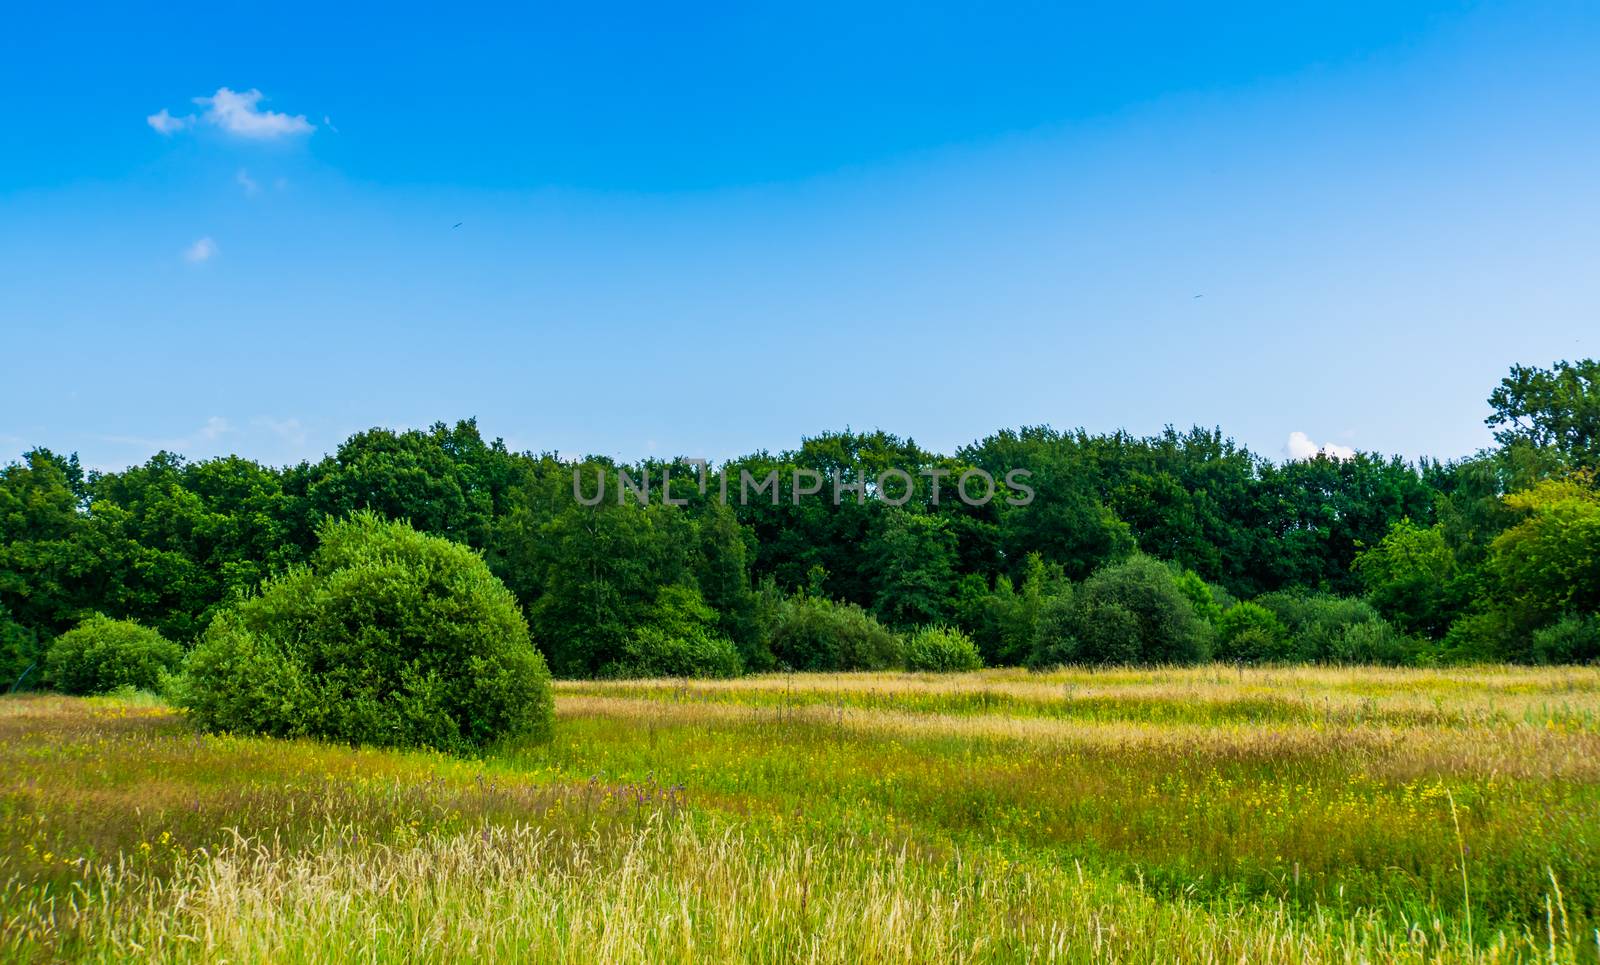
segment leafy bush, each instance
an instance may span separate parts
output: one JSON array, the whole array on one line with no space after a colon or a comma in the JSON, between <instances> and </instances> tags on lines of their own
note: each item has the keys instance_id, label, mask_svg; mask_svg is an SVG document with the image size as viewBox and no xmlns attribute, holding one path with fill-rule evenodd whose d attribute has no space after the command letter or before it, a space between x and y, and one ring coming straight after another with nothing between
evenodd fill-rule
<instances>
[{"instance_id":1,"label":"leafy bush","mask_svg":"<svg viewBox=\"0 0 1600 965\"><path fill-rule=\"evenodd\" d=\"M1286 660L1290 653L1287 630L1273 612L1258 604L1246 601L1237 603L1221 614L1216 623L1217 629L1216 659L1236 663L1254 663Z\"/></svg>"},{"instance_id":2,"label":"leafy bush","mask_svg":"<svg viewBox=\"0 0 1600 965\"><path fill-rule=\"evenodd\" d=\"M1422 649L1419 640L1402 633L1386 620L1381 619L1349 625L1340 640L1340 648L1335 656L1335 663L1376 664L1398 666L1418 664Z\"/></svg>"},{"instance_id":3,"label":"leafy bush","mask_svg":"<svg viewBox=\"0 0 1600 965\"><path fill-rule=\"evenodd\" d=\"M406 524L363 513L323 525L312 561L264 584L259 593L219 613L189 657L176 699L202 728L289 736L309 735L365 744L432 747L452 751L470 751L505 737L547 737L554 717L549 675L543 658L529 641L528 627L512 595L472 550L444 539L419 533Z\"/></svg>"},{"instance_id":4,"label":"leafy bush","mask_svg":"<svg viewBox=\"0 0 1600 965\"><path fill-rule=\"evenodd\" d=\"M1289 657L1295 660L1320 663L1406 663L1414 661L1416 654L1414 642L1400 634L1365 600L1298 591L1279 591L1258 597L1258 603L1273 613L1288 630L1290 641Z\"/></svg>"},{"instance_id":5,"label":"leafy bush","mask_svg":"<svg viewBox=\"0 0 1600 965\"><path fill-rule=\"evenodd\" d=\"M1534 633L1531 641L1535 662L1553 664L1582 664L1600 661L1600 616L1592 615L1567 615L1555 623Z\"/></svg>"},{"instance_id":6,"label":"leafy bush","mask_svg":"<svg viewBox=\"0 0 1600 965\"><path fill-rule=\"evenodd\" d=\"M1190 664L1209 658L1212 632L1179 587L1171 568L1149 557L1137 556L1095 571L1072 595L1070 610L1064 613L1060 604L1052 604L1041 618L1030 666L1041 667L1059 664Z\"/></svg>"},{"instance_id":7,"label":"leafy bush","mask_svg":"<svg viewBox=\"0 0 1600 965\"><path fill-rule=\"evenodd\" d=\"M44 680L51 686L69 694L101 694L125 687L147 690L156 690L163 676L175 672L183 661L182 648L156 631L131 621L117 620L95 613L55 639L46 655Z\"/></svg>"},{"instance_id":8,"label":"leafy bush","mask_svg":"<svg viewBox=\"0 0 1600 965\"><path fill-rule=\"evenodd\" d=\"M931 672L961 672L981 669L983 660L974 642L960 629L942 626L928 626L919 630L907 640L905 648L905 665L908 670Z\"/></svg>"},{"instance_id":9,"label":"leafy bush","mask_svg":"<svg viewBox=\"0 0 1600 965\"><path fill-rule=\"evenodd\" d=\"M601 675L614 678L641 677L733 677L743 673L743 662L734 642L716 632L717 612L705 603L696 589L675 585L662 588L650 623L638 628L626 642L620 659L603 667Z\"/></svg>"},{"instance_id":10,"label":"leafy bush","mask_svg":"<svg viewBox=\"0 0 1600 965\"><path fill-rule=\"evenodd\" d=\"M1478 608L1461 615L1453 622L1440 645L1441 656L1447 663L1470 663L1506 660L1521 661L1531 660L1531 655L1520 654L1517 643L1523 636L1505 611L1492 608Z\"/></svg>"},{"instance_id":11,"label":"leafy bush","mask_svg":"<svg viewBox=\"0 0 1600 965\"><path fill-rule=\"evenodd\" d=\"M865 670L884 669L900 665L903 657L901 640L859 606L847 603L836 603L818 595L806 594L784 601L771 642L771 650L779 662L796 671Z\"/></svg>"}]
</instances>

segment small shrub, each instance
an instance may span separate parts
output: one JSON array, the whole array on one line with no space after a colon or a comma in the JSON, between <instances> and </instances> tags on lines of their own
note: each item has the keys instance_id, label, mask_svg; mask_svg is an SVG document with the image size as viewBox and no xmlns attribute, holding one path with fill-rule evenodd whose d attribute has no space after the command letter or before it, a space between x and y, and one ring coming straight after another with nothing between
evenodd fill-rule
<instances>
[{"instance_id":1,"label":"small shrub","mask_svg":"<svg viewBox=\"0 0 1600 965\"><path fill-rule=\"evenodd\" d=\"M1287 630L1273 612L1258 604L1241 601L1222 613L1216 622L1217 630L1216 659L1232 663L1258 663L1285 660L1290 656Z\"/></svg>"},{"instance_id":2,"label":"small shrub","mask_svg":"<svg viewBox=\"0 0 1600 965\"><path fill-rule=\"evenodd\" d=\"M45 657L45 682L56 689L72 694L102 694L126 687L154 691L161 683L162 677L175 671L183 660L182 648L156 631L132 621L117 620L96 614L85 619L74 628L56 638Z\"/></svg>"},{"instance_id":3,"label":"small shrub","mask_svg":"<svg viewBox=\"0 0 1600 965\"><path fill-rule=\"evenodd\" d=\"M875 670L898 666L903 662L902 641L859 606L847 603L837 603L819 596L807 594L784 601L771 642L771 651L780 663L796 671Z\"/></svg>"},{"instance_id":4,"label":"small shrub","mask_svg":"<svg viewBox=\"0 0 1600 965\"><path fill-rule=\"evenodd\" d=\"M1535 662L1551 664L1585 664L1600 661L1600 615L1568 615L1551 625L1535 632L1532 638L1532 652Z\"/></svg>"},{"instance_id":5,"label":"small shrub","mask_svg":"<svg viewBox=\"0 0 1600 965\"><path fill-rule=\"evenodd\" d=\"M286 736L310 735L355 743L470 751L506 737L547 737L552 724L553 704L546 662L529 641L528 627L513 596L471 549L365 513L323 525L311 563L265 583L258 594L219 612L186 662L185 677L174 695L203 728Z\"/></svg>"},{"instance_id":6,"label":"small shrub","mask_svg":"<svg viewBox=\"0 0 1600 965\"><path fill-rule=\"evenodd\" d=\"M974 642L960 629L941 626L927 626L918 631L907 640L905 648L905 665L908 670L940 673L973 671L983 667L983 660Z\"/></svg>"}]
</instances>

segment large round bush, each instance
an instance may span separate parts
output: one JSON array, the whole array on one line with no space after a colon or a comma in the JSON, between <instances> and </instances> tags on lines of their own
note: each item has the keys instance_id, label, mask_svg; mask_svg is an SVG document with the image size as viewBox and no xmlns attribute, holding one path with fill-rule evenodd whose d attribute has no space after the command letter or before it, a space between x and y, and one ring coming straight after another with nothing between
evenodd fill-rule
<instances>
[{"instance_id":1,"label":"large round bush","mask_svg":"<svg viewBox=\"0 0 1600 965\"><path fill-rule=\"evenodd\" d=\"M311 563L265 583L258 594L219 614L190 655L178 700L202 728L284 736L310 735L355 743L469 751L504 738L544 738L552 727L553 707L549 674L514 597L473 550L367 513L324 525Z\"/></svg>"},{"instance_id":2,"label":"large round bush","mask_svg":"<svg viewBox=\"0 0 1600 965\"><path fill-rule=\"evenodd\" d=\"M1150 557L1138 556L1099 569L1074 591L1068 603L1048 605L1041 617L1030 665L1039 668L1063 664L1111 665L1189 664L1204 661L1210 654L1212 627L1197 615L1192 602L1180 590L1172 569Z\"/></svg>"},{"instance_id":3,"label":"large round bush","mask_svg":"<svg viewBox=\"0 0 1600 965\"><path fill-rule=\"evenodd\" d=\"M982 668L983 662L980 652L970 637L959 629L942 626L928 626L919 630L905 642L905 665L908 670L940 673L974 671Z\"/></svg>"},{"instance_id":4,"label":"large round bush","mask_svg":"<svg viewBox=\"0 0 1600 965\"><path fill-rule=\"evenodd\" d=\"M117 620L95 613L55 639L46 654L44 680L49 685L68 694L100 694L124 687L155 690L163 676L175 672L183 660L183 649L156 631L132 621Z\"/></svg>"},{"instance_id":5,"label":"large round bush","mask_svg":"<svg viewBox=\"0 0 1600 965\"><path fill-rule=\"evenodd\" d=\"M790 669L801 671L867 670L887 669L902 663L902 641L856 604L834 602L818 596L808 595L784 601L769 645L777 661Z\"/></svg>"}]
</instances>

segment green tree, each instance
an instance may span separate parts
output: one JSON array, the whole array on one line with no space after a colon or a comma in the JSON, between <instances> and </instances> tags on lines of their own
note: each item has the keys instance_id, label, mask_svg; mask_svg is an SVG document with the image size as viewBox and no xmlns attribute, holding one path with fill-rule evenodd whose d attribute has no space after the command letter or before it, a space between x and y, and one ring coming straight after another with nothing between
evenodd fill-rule
<instances>
[{"instance_id":1,"label":"green tree","mask_svg":"<svg viewBox=\"0 0 1600 965\"><path fill-rule=\"evenodd\" d=\"M1549 448L1559 453L1575 467L1600 467L1600 361L1585 359L1577 362L1558 361L1549 369L1515 365L1488 398L1493 412L1484 422L1495 431L1495 439L1507 449L1522 441L1536 448Z\"/></svg>"},{"instance_id":2,"label":"green tree","mask_svg":"<svg viewBox=\"0 0 1600 965\"><path fill-rule=\"evenodd\" d=\"M1506 496L1507 507L1522 515L1522 519L1497 537L1491 545L1488 563L1494 605L1507 613L1519 641L1565 614L1600 614L1600 495L1590 474L1580 474L1564 479L1546 481L1528 490Z\"/></svg>"},{"instance_id":3,"label":"green tree","mask_svg":"<svg viewBox=\"0 0 1600 965\"><path fill-rule=\"evenodd\" d=\"M75 456L61 457L43 448L25 452L22 461L0 467L0 606L34 639L45 640L71 627L95 605L106 569L104 561L85 540L86 518L82 510L87 497L85 477ZM0 668L9 683L26 668L25 664Z\"/></svg>"},{"instance_id":4,"label":"green tree","mask_svg":"<svg viewBox=\"0 0 1600 965\"><path fill-rule=\"evenodd\" d=\"M876 527L867 555L873 574L873 611L879 620L890 626L907 627L925 623L935 623L948 618L956 589L955 540L946 521L938 517L914 514L898 508L892 508L881 515L880 525Z\"/></svg>"},{"instance_id":5,"label":"green tree","mask_svg":"<svg viewBox=\"0 0 1600 965\"><path fill-rule=\"evenodd\" d=\"M1378 544L1361 552L1352 565L1370 603L1405 631L1440 639L1470 598L1474 582L1470 573L1461 567L1446 540L1442 523L1423 528L1406 518L1392 524L1389 532Z\"/></svg>"}]
</instances>

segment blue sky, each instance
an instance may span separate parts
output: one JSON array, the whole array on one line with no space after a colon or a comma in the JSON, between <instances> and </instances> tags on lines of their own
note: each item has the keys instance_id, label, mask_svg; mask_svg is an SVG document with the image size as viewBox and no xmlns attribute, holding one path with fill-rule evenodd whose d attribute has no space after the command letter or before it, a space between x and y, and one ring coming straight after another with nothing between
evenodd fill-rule
<instances>
[{"instance_id":1,"label":"blue sky","mask_svg":"<svg viewBox=\"0 0 1600 965\"><path fill-rule=\"evenodd\" d=\"M1008 425L1156 432L1166 423L1215 425L1274 459L1315 444L1454 458L1487 444L1484 397L1510 365L1600 354L1600 12L1591 4L1275 3L1205 10L1195 4L945 5L576 5L527 9L309 6L22 9L10 13L0 49L0 459L41 443L111 469L169 447L198 458L233 451L277 464L320 455L354 430L470 417L518 449L725 457L835 428L885 428L944 451Z\"/></svg>"}]
</instances>

